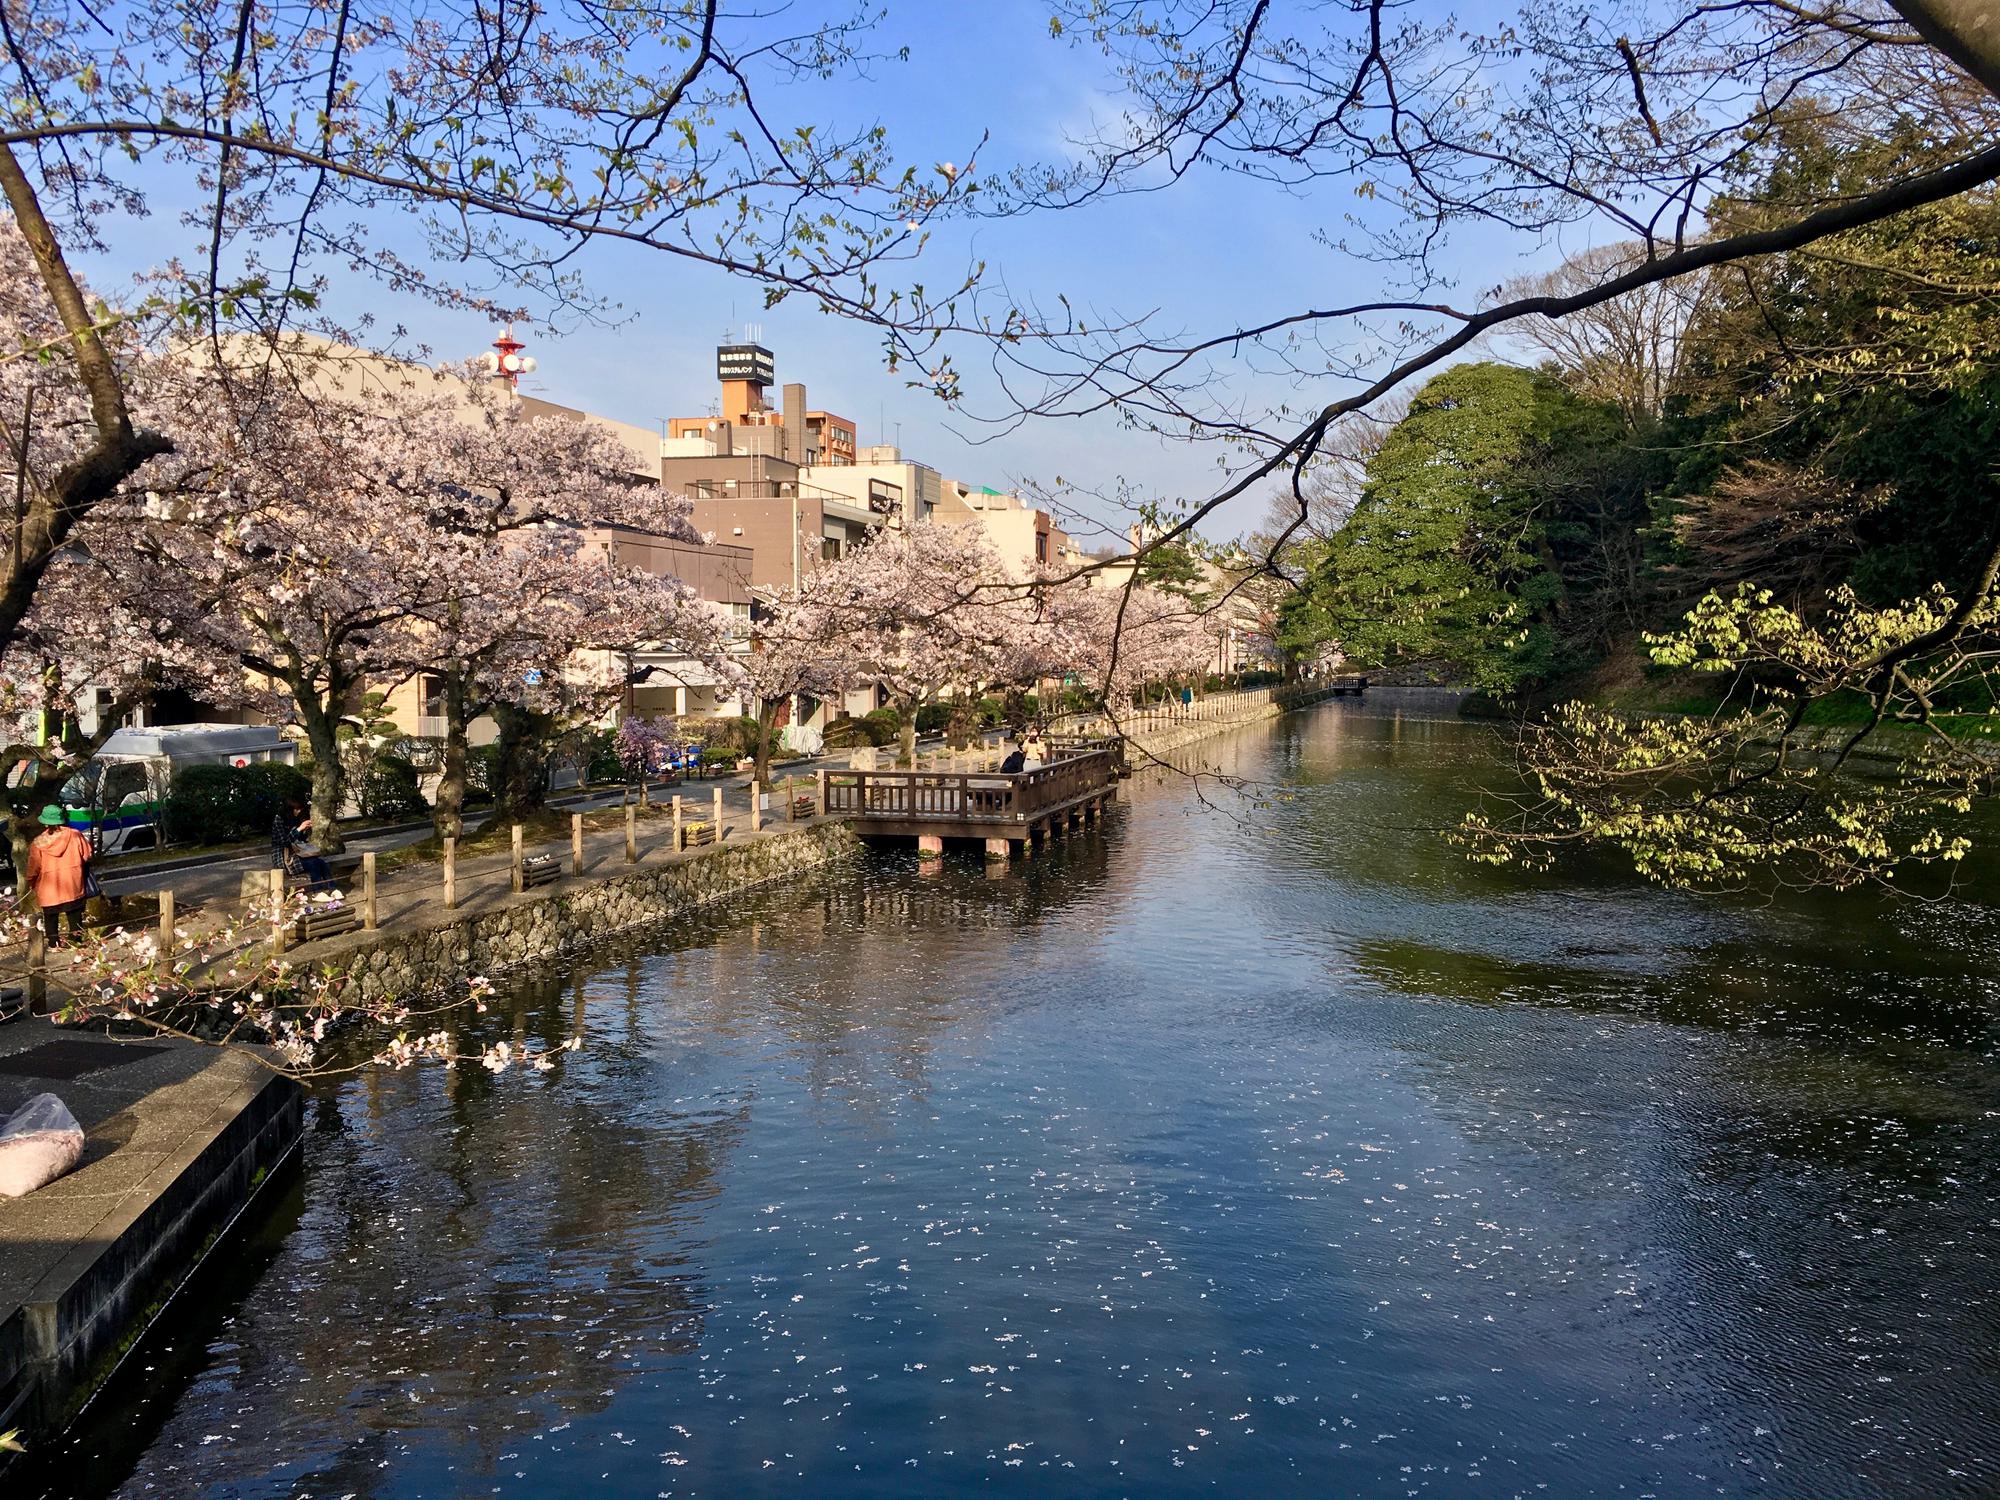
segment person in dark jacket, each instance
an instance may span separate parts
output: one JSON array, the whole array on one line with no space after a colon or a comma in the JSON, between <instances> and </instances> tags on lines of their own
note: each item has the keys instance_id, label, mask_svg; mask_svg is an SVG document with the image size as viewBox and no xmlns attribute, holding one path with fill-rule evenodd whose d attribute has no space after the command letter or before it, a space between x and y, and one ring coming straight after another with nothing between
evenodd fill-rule
<instances>
[{"instance_id":1,"label":"person in dark jacket","mask_svg":"<svg viewBox=\"0 0 2000 1500\"><path fill-rule=\"evenodd\" d=\"M1013 774L1023 772L1027 756L1024 749L1018 742L1001 762L1000 769L1003 773Z\"/></svg>"},{"instance_id":2,"label":"person in dark jacket","mask_svg":"<svg viewBox=\"0 0 2000 1500\"><path fill-rule=\"evenodd\" d=\"M274 818L271 835L273 848L272 868L303 875L308 879L308 891L319 892L332 888L331 867L310 840L311 821L304 801L292 796Z\"/></svg>"}]
</instances>

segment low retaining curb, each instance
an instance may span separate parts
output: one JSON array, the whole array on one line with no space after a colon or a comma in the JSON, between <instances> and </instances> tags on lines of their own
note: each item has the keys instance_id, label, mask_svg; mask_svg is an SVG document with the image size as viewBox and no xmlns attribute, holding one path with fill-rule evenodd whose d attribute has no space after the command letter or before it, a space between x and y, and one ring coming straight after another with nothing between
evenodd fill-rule
<instances>
[{"instance_id":1,"label":"low retaining curb","mask_svg":"<svg viewBox=\"0 0 2000 1500\"><path fill-rule=\"evenodd\" d=\"M457 985L473 974L493 974L556 958L595 942L670 920L737 893L821 868L855 851L860 842L844 822L821 822L808 827L717 845L666 865L541 888L506 897L498 908L470 914L438 910L382 931L353 933L296 950L299 960L350 963L363 997L430 994Z\"/></svg>"}]
</instances>

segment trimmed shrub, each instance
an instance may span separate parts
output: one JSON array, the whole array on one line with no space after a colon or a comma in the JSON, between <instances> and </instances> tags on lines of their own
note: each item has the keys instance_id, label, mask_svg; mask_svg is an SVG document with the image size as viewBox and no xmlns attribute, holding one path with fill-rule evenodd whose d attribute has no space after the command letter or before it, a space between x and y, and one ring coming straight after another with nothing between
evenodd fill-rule
<instances>
[{"instance_id":1,"label":"trimmed shrub","mask_svg":"<svg viewBox=\"0 0 2000 1500\"><path fill-rule=\"evenodd\" d=\"M585 778L588 783L617 782L625 779L625 768L615 753L616 731L602 731L592 736L588 745L585 763Z\"/></svg>"},{"instance_id":2,"label":"trimmed shrub","mask_svg":"<svg viewBox=\"0 0 2000 1500\"><path fill-rule=\"evenodd\" d=\"M166 837L176 842L199 844L226 842L242 836L243 819L239 788L240 772L227 765L191 765L180 768L174 775L162 815Z\"/></svg>"},{"instance_id":3,"label":"trimmed shrub","mask_svg":"<svg viewBox=\"0 0 2000 1500\"><path fill-rule=\"evenodd\" d=\"M427 811L428 805L422 794L417 770L411 762L400 756L385 754L376 756L354 790L362 815L371 818L392 818L414 816Z\"/></svg>"},{"instance_id":4,"label":"trimmed shrub","mask_svg":"<svg viewBox=\"0 0 2000 1500\"><path fill-rule=\"evenodd\" d=\"M823 745L829 749L848 749L874 743L866 726L852 717L842 715L828 722L823 733Z\"/></svg>"},{"instance_id":5,"label":"trimmed shrub","mask_svg":"<svg viewBox=\"0 0 2000 1500\"><path fill-rule=\"evenodd\" d=\"M951 707L944 703L920 705L916 714L916 726L919 734L933 734L943 731L950 721Z\"/></svg>"},{"instance_id":6,"label":"trimmed shrub","mask_svg":"<svg viewBox=\"0 0 2000 1500\"><path fill-rule=\"evenodd\" d=\"M873 745L879 747L891 745L899 740L902 726L900 714L892 707L883 707L869 711L862 720Z\"/></svg>"},{"instance_id":7,"label":"trimmed shrub","mask_svg":"<svg viewBox=\"0 0 2000 1500\"><path fill-rule=\"evenodd\" d=\"M184 843L217 843L266 835L289 796L310 800L311 778L307 769L275 762L262 762L239 768L225 765L188 765L176 771L163 810L164 831L169 840Z\"/></svg>"},{"instance_id":8,"label":"trimmed shrub","mask_svg":"<svg viewBox=\"0 0 2000 1500\"><path fill-rule=\"evenodd\" d=\"M701 763L706 768L724 767L733 767L742 756L742 752L736 747L725 745L715 745L704 749L701 753Z\"/></svg>"},{"instance_id":9,"label":"trimmed shrub","mask_svg":"<svg viewBox=\"0 0 2000 1500\"><path fill-rule=\"evenodd\" d=\"M1004 714L1004 704L1001 698L994 696L986 696L979 699L976 706L979 722L983 727L990 728L1001 724Z\"/></svg>"},{"instance_id":10,"label":"trimmed shrub","mask_svg":"<svg viewBox=\"0 0 2000 1500\"><path fill-rule=\"evenodd\" d=\"M239 814L246 837L268 833L273 821L291 796L310 803L312 784L311 766L289 765L278 762L258 762L235 771L238 780Z\"/></svg>"},{"instance_id":11,"label":"trimmed shrub","mask_svg":"<svg viewBox=\"0 0 2000 1500\"><path fill-rule=\"evenodd\" d=\"M490 804L493 800L493 789L500 779L499 764L499 748L497 744L468 748L464 805L468 807Z\"/></svg>"}]
</instances>

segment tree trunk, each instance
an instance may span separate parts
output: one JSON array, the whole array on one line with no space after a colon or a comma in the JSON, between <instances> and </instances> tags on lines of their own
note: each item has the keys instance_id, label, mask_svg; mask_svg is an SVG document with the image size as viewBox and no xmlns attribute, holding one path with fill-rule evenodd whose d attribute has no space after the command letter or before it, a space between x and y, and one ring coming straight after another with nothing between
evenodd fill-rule
<instances>
[{"instance_id":1,"label":"tree trunk","mask_svg":"<svg viewBox=\"0 0 2000 1500\"><path fill-rule=\"evenodd\" d=\"M517 704L498 703L492 709L498 731L492 778L497 817L504 823L525 822L543 808L546 799L548 739L554 724L553 716L537 713Z\"/></svg>"},{"instance_id":2,"label":"tree trunk","mask_svg":"<svg viewBox=\"0 0 2000 1500\"><path fill-rule=\"evenodd\" d=\"M440 777L434 800L434 827L439 839L463 837L463 809L468 777L469 755L469 713L464 672L455 665L441 672L445 698L445 740L441 758Z\"/></svg>"},{"instance_id":3,"label":"tree trunk","mask_svg":"<svg viewBox=\"0 0 2000 1500\"><path fill-rule=\"evenodd\" d=\"M95 317L73 275L29 181L9 146L0 145L0 187L63 327L71 337L77 375L89 399L95 440L45 486L34 487L11 549L0 554L0 641L13 639L21 621L33 603L44 574L75 526L150 459L174 450L171 441L157 432L136 430L130 418L122 376L95 326Z\"/></svg>"},{"instance_id":4,"label":"tree trunk","mask_svg":"<svg viewBox=\"0 0 2000 1500\"><path fill-rule=\"evenodd\" d=\"M757 741L753 751L755 763L754 781L758 787L769 787L771 776L771 744L774 734L776 716L783 699L769 699L759 698L756 716Z\"/></svg>"},{"instance_id":5,"label":"tree trunk","mask_svg":"<svg viewBox=\"0 0 2000 1500\"><path fill-rule=\"evenodd\" d=\"M1891 4L1925 39L1957 63L1992 92L2000 96L2000 13L1989 0L1891 0Z\"/></svg>"},{"instance_id":6,"label":"tree trunk","mask_svg":"<svg viewBox=\"0 0 2000 1500\"><path fill-rule=\"evenodd\" d=\"M340 757L336 714L307 684L291 684L314 759L311 799L311 842L324 853L338 854L345 848L337 820L345 793L345 778Z\"/></svg>"}]
</instances>

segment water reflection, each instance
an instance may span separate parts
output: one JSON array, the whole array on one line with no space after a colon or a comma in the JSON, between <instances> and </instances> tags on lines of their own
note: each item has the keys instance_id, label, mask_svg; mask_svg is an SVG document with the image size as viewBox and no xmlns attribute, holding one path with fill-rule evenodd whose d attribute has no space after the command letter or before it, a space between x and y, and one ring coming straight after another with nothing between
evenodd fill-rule
<instances>
[{"instance_id":1,"label":"water reflection","mask_svg":"<svg viewBox=\"0 0 2000 1500\"><path fill-rule=\"evenodd\" d=\"M1799 900L1765 906L1664 895L1609 876L1531 879L1463 865L1425 831L1452 820L1494 736L1420 705L1399 715L1331 708L1202 746L1204 764L1285 788L1211 812L1182 778L1137 777L1116 817L990 879L982 861L952 857L931 875L897 852L517 990L488 1021L499 1034L586 1043L550 1076L371 1076L317 1098L305 1195L259 1267L192 1326L194 1367L118 1472L52 1493L790 1495L944 1494L1011 1479L1042 1493L1987 1495L2000 1489L1993 1424L1994 977L1987 910Z\"/></svg>"}]
</instances>

